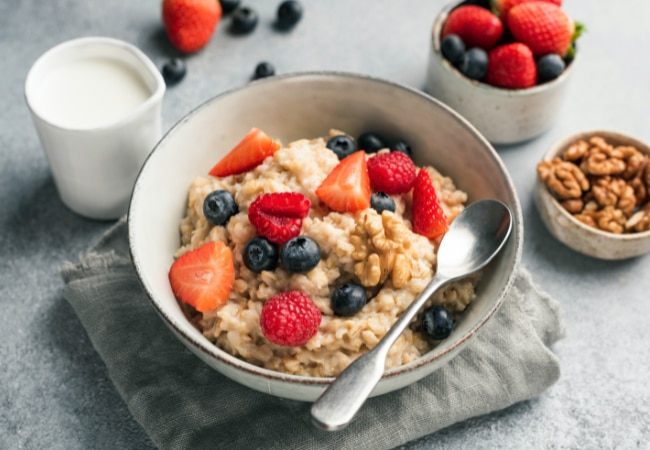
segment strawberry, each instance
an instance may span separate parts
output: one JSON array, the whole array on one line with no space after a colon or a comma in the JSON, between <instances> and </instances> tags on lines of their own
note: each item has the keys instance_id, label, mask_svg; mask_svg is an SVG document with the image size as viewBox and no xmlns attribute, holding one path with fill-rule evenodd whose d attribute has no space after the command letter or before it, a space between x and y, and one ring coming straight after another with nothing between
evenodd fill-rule
<instances>
[{"instance_id":1,"label":"strawberry","mask_svg":"<svg viewBox=\"0 0 650 450\"><path fill-rule=\"evenodd\" d=\"M162 19L168 36L173 46L182 52L191 53L203 48L210 40L222 15L222 10L218 0L163 0L162 7Z\"/></svg>"},{"instance_id":2,"label":"strawberry","mask_svg":"<svg viewBox=\"0 0 650 450\"><path fill-rule=\"evenodd\" d=\"M445 214L441 206L431 179L429 174L425 168L421 168L417 176L413 191L412 220L413 231L430 239L436 239L444 235L447 231L449 227Z\"/></svg>"},{"instance_id":3,"label":"strawberry","mask_svg":"<svg viewBox=\"0 0 650 450\"><path fill-rule=\"evenodd\" d=\"M441 32L441 39L444 39L447 35L454 34L459 36L463 41L467 48L479 47L488 50L494 46L499 40L503 33L503 25L500 19L488 9L473 5L465 5L457 8L450 12Z\"/></svg>"},{"instance_id":4,"label":"strawberry","mask_svg":"<svg viewBox=\"0 0 650 450\"><path fill-rule=\"evenodd\" d=\"M248 212L249 220L259 233L270 241L280 245L299 235L302 225L302 219L308 215L312 203L303 194L295 192L283 192L281 193L270 193L261 195L254 200L249 207Z\"/></svg>"},{"instance_id":5,"label":"strawberry","mask_svg":"<svg viewBox=\"0 0 650 450\"><path fill-rule=\"evenodd\" d=\"M205 244L194 250L187 252L176 260L172 265L169 272L169 279L173 293L180 301L193 307L200 312L205 312L223 305L228 298L235 280L235 276L232 253L229 247L220 241L214 241Z\"/></svg>"},{"instance_id":6,"label":"strawberry","mask_svg":"<svg viewBox=\"0 0 650 450\"><path fill-rule=\"evenodd\" d=\"M492 11L506 23L508 13L511 8L519 4L534 1L542 1L552 3L560 7L562 4L562 0L491 0Z\"/></svg>"},{"instance_id":7,"label":"strawberry","mask_svg":"<svg viewBox=\"0 0 650 450\"><path fill-rule=\"evenodd\" d=\"M488 66L485 78L485 82L493 86L509 89L524 89L535 85L537 77L537 69L535 60L531 51L527 46L518 42L498 46L491 50L488 55Z\"/></svg>"},{"instance_id":8,"label":"strawberry","mask_svg":"<svg viewBox=\"0 0 650 450\"><path fill-rule=\"evenodd\" d=\"M330 208L338 212L353 212L366 209L370 206L370 185L367 168L366 155L364 151L358 151L342 159L338 164L319 186L315 192L318 198Z\"/></svg>"},{"instance_id":9,"label":"strawberry","mask_svg":"<svg viewBox=\"0 0 650 450\"><path fill-rule=\"evenodd\" d=\"M404 153L398 152L391 152L377 155L371 158L367 162L367 167L371 188L376 192L383 192L390 195L401 194L408 192L412 187L415 181L416 175L416 168L410 157Z\"/></svg>"},{"instance_id":10,"label":"strawberry","mask_svg":"<svg viewBox=\"0 0 650 450\"><path fill-rule=\"evenodd\" d=\"M209 172L210 175L220 177L242 173L251 170L263 162L265 158L274 154L281 146L279 143L268 136L262 131L256 128L252 128L238 144L216 164L212 168Z\"/></svg>"},{"instance_id":11,"label":"strawberry","mask_svg":"<svg viewBox=\"0 0 650 450\"><path fill-rule=\"evenodd\" d=\"M576 26L572 19L554 3L539 2L524 3L514 6L507 15L507 24L515 40L527 44L536 59L550 53L555 53L563 57L567 54L575 37Z\"/></svg>"},{"instance_id":12,"label":"strawberry","mask_svg":"<svg viewBox=\"0 0 650 450\"><path fill-rule=\"evenodd\" d=\"M301 346L307 343L317 332L322 319L321 313L309 296L300 291L290 291L274 295L265 302L262 308L260 316L260 324L262 332L268 341L283 346Z\"/></svg>"}]
</instances>

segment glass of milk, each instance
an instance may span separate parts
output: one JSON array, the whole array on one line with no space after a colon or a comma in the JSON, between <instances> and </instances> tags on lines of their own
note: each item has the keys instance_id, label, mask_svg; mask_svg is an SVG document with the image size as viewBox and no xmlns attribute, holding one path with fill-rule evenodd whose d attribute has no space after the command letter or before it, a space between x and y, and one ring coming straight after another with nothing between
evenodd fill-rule
<instances>
[{"instance_id":1,"label":"glass of milk","mask_svg":"<svg viewBox=\"0 0 650 450\"><path fill-rule=\"evenodd\" d=\"M25 98L38 134L51 168L56 187L63 202L72 210L86 217L105 220L117 218L126 213L135 179L147 156L161 137L161 109L165 83L157 68L145 54L132 45L116 39L101 37L85 37L62 43L49 50L36 61L28 73L25 83Z\"/></svg>"}]
</instances>

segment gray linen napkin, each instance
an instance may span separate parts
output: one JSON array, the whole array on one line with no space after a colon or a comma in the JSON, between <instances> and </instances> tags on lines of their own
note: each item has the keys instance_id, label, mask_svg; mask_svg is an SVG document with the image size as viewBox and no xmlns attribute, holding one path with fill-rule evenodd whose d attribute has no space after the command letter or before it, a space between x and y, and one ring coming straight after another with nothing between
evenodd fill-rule
<instances>
[{"instance_id":1,"label":"gray linen napkin","mask_svg":"<svg viewBox=\"0 0 650 450\"><path fill-rule=\"evenodd\" d=\"M535 397L556 381L560 373L559 361L549 347L563 336L560 308L556 301L539 292L524 269L519 272L511 292L500 309L461 353L437 372L399 391L370 399L353 422L344 431L328 432L314 428L310 422L309 403L285 400L251 390L221 375L199 360L176 339L157 315L140 286L129 258L125 218L115 224L78 264L66 263L61 271L66 284L64 294L83 324L94 346L106 365L110 377L133 415L158 447L166 449L202 449L207 448L250 449L389 449L411 441L462 420L501 409L520 401Z\"/></svg>"}]
</instances>

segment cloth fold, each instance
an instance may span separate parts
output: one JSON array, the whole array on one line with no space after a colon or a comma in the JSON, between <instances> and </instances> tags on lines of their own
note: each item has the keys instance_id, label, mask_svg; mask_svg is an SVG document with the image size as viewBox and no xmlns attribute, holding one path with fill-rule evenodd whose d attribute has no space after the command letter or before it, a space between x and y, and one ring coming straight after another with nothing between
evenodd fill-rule
<instances>
[{"instance_id":1,"label":"cloth fold","mask_svg":"<svg viewBox=\"0 0 650 450\"><path fill-rule=\"evenodd\" d=\"M65 284L64 295L77 314L98 353L106 365L110 377L132 414L160 449L200 449L207 448L250 449L390 449L425 436L459 421L505 408L515 403L536 397L560 377L560 364L550 347L565 334L559 304L536 287L525 269L519 269L514 285L494 317L481 329L464 350L441 369L404 389L368 400L356 418L345 430L334 432L320 431L310 423L309 404L275 397L249 389L223 376L201 361L180 343L157 315L140 286L129 256L126 221L123 217L75 264L66 262L61 271Z\"/></svg>"}]
</instances>

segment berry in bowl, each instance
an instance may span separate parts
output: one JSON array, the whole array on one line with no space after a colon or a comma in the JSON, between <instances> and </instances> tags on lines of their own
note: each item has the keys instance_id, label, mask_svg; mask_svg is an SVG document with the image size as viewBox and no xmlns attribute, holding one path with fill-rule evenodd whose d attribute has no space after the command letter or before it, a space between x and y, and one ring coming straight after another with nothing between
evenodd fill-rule
<instances>
[{"instance_id":1,"label":"berry in bowl","mask_svg":"<svg viewBox=\"0 0 650 450\"><path fill-rule=\"evenodd\" d=\"M630 258L650 252L650 147L637 139L613 131L596 130L579 133L568 137L553 145L537 166L537 180L534 197L537 208L544 223L553 236L575 251L597 258L611 260Z\"/></svg>"},{"instance_id":2,"label":"berry in bowl","mask_svg":"<svg viewBox=\"0 0 650 450\"><path fill-rule=\"evenodd\" d=\"M143 168L134 189L129 215L129 243L137 274L155 309L180 340L212 367L244 385L276 396L311 401L354 359L372 348L431 279L436 264L436 249L449 224L469 202L491 197L507 204L514 213L514 234L502 253L479 276L460 281L434 299L390 351L385 374L373 392L374 396L404 387L439 368L461 350L497 309L510 285L521 254L522 227L520 207L509 176L493 148L460 116L421 92L385 81L351 74L311 73L267 78L213 98L180 121L160 142ZM399 113L412 110L412 118Z\"/></svg>"},{"instance_id":3,"label":"berry in bowl","mask_svg":"<svg viewBox=\"0 0 650 450\"><path fill-rule=\"evenodd\" d=\"M447 5L436 18L432 32L432 46L427 77L427 92L452 107L471 122L492 144L513 144L533 138L548 129L556 118L564 100L576 52L575 42L583 29L582 25L573 21L561 7L561 0L499 0L491 2L454 2Z\"/></svg>"}]
</instances>

